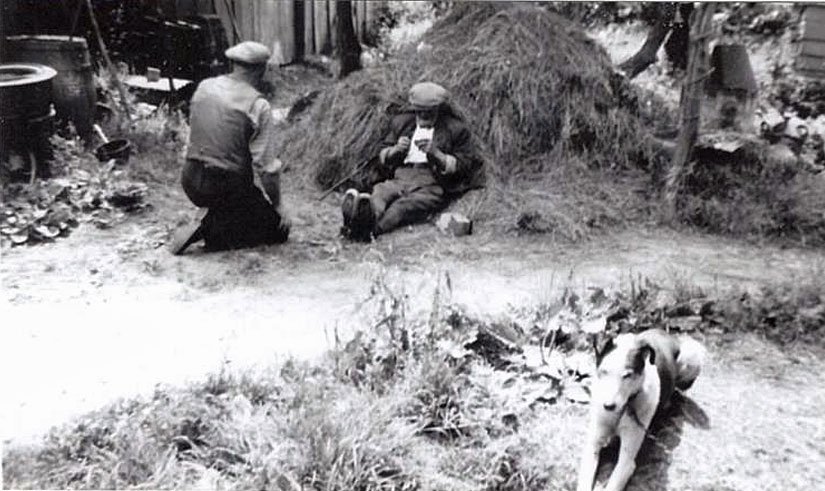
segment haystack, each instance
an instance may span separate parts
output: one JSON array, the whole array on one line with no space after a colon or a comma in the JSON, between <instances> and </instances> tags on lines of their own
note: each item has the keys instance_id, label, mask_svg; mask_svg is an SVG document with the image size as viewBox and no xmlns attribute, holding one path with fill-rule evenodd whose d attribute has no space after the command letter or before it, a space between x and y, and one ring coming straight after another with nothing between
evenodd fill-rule
<instances>
[{"instance_id":1,"label":"haystack","mask_svg":"<svg viewBox=\"0 0 825 491\"><path fill-rule=\"evenodd\" d=\"M456 111L464 115L489 157L488 171L501 176L541 173L556 160L573 156L596 167L626 166L638 150L640 126L634 102L626 102L627 88L613 71L608 55L577 26L542 7L520 4L503 5L470 3L458 5L424 35L425 49L410 49L379 67L357 72L320 95L305 116L283 132L282 158L299 168L308 170L318 186L329 187L365 159L377 154L391 115L403 108L406 91L412 84L426 79L449 87Z\"/></svg>"}]
</instances>

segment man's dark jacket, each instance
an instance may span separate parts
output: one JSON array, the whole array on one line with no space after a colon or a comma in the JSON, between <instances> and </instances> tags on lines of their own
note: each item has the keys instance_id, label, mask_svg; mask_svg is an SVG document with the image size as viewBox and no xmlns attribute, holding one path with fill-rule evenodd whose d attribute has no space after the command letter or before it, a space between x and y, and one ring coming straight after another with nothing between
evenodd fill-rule
<instances>
[{"instance_id":1,"label":"man's dark jacket","mask_svg":"<svg viewBox=\"0 0 825 491\"><path fill-rule=\"evenodd\" d=\"M434 129L434 146L444 153L454 156L457 160L455 173L445 175L435 172L436 178L447 194L454 195L461 194L469 190L483 187L485 183L484 162L467 125L450 111L446 109L437 120ZM412 137L416 127L416 118L414 112L403 112L393 117L390 126L390 130L383 142L383 148L395 145L401 136ZM386 160L385 165L392 168L404 166L405 153L400 153ZM436 165L431 160L430 165Z\"/></svg>"}]
</instances>

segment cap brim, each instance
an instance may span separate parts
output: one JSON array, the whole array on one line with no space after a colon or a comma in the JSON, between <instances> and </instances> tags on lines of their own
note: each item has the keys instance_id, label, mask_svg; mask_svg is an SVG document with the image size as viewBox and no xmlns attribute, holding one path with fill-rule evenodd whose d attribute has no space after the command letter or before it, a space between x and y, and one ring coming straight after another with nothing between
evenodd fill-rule
<instances>
[{"instance_id":1,"label":"cap brim","mask_svg":"<svg viewBox=\"0 0 825 491\"><path fill-rule=\"evenodd\" d=\"M410 103L409 106L413 111L424 111L437 109L441 104L442 103L439 103L431 105L424 105L412 103Z\"/></svg>"}]
</instances>

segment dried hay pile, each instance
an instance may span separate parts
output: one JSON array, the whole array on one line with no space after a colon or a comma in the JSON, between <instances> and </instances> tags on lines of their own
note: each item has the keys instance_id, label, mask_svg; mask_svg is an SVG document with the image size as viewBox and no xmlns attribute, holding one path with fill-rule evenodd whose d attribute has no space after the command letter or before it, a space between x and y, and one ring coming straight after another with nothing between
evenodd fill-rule
<instances>
[{"instance_id":1,"label":"dried hay pile","mask_svg":"<svg viewBox=\"0 0 825 491\"><path fill-rule=\"evenodd\" d=\"M501 5L489 4L459 4L424 36L424 46L403 53L380 67L357 72L321 94L304 117L283 132L282 159L308 173L320 187L331 186L365 159L377 154L392 114L403 108L407 89L417 81L432 80L450 89L456 111L464 116L489 154L490 172L498 177L540 174L572 156L593 168L626 167L637 158L640 127L637 104L627 86L613 73L608 55L572 23L546 9L530 5Z\"/></svg>"}]
</instances>

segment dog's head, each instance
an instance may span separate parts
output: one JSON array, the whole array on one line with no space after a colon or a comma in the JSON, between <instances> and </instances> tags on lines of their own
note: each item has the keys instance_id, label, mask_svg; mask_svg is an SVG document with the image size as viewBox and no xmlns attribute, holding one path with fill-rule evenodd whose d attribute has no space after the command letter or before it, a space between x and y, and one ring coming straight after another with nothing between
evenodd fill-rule
<instances>
[{"instance_id":1,"label":"dog's head","mask_svg":"<svg viewBox=\"0 0 825 491\"><path fill-rule=\"evenodd\" d=\"M609 340L597 354L597 373L592 389L592 404L597 405L600 410L617 413L621 412L631 398L637 394L642 388L646 364L655 362L655 351L646 343L633 334L622 334Z\"/></svg>"}]
</instances>

